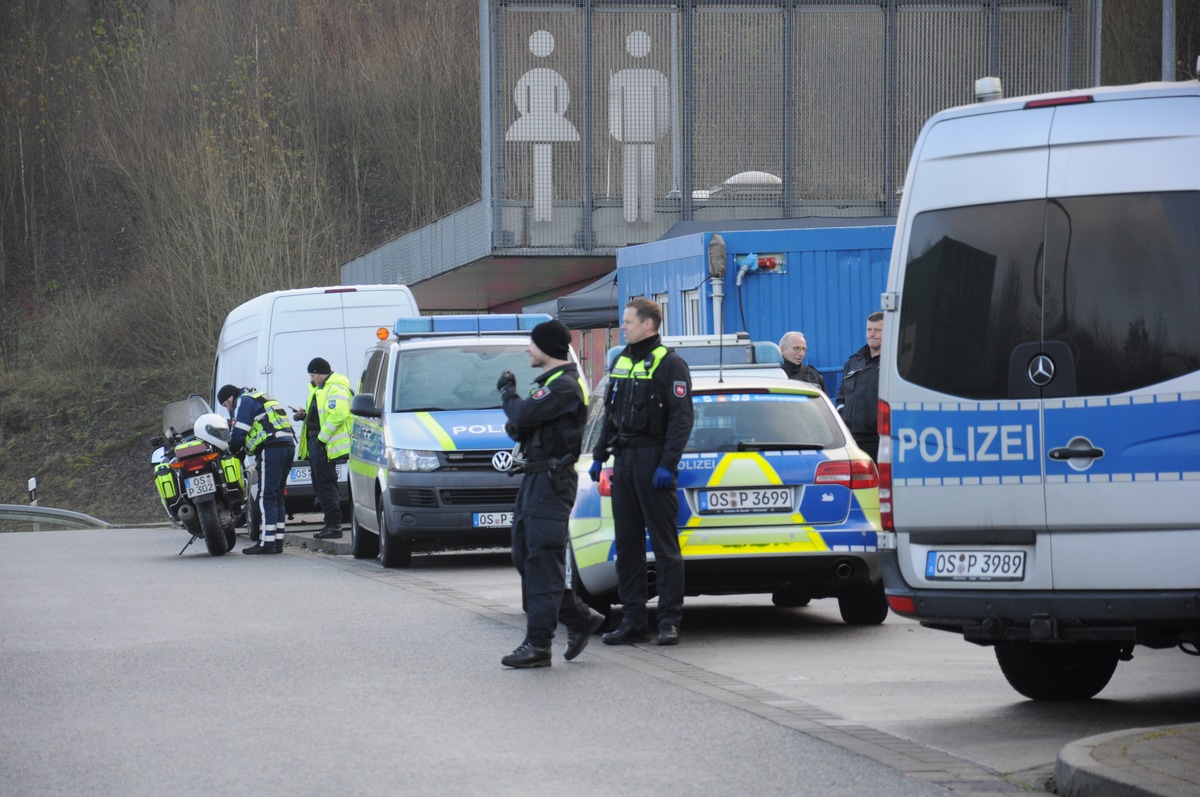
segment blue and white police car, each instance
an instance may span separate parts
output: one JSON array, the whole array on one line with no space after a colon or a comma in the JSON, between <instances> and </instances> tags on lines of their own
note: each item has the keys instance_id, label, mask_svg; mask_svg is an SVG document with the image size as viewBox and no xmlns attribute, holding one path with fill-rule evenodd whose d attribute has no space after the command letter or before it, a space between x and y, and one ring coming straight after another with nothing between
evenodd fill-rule
<instances>
[{"instance_id":1,"label":"blue and white police car","mask_svg":"<svg viewBox=\"0 0 1200 797\"><path fill-rule=\"evenodd\" d=\"M689 337L663 339L690 364L693 383L694 425L679 466L679 540L685 563L687 594L769 593L776 606L803 607L812 599L836 598L845 623L880 624L888 615L877 552L878 480L875 465L856 445L828 398L817 387L786 378L777 346L771 343L752 343L746 337L725 336L725 340ZM602 430L604 379L593 393L579 470L580 487L570 520L573 589L590 605L608 614L617 600L614 533L611 506L611 459L596 484L589 478L590 452ZM647 539L647 550L653 579L653 554Z\"/></svg>"}]
</instances>

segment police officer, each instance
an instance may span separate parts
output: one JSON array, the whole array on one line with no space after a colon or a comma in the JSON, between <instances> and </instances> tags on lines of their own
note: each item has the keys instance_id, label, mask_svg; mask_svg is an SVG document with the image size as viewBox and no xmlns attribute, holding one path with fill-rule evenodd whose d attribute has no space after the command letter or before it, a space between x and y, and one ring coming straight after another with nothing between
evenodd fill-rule
<instances>
[{"instance_id":1,"label":"police officer","mask_svg":"<svg viewBox=\"0 0 1200 797\"><path fill-rule=\"evenodd\" d=\"M570 331L560 322L553 320L538 324L532 331L528 350L532 367L543 369L527 399L517 396L515 375L505 369L497 382L507 419L506 430L521 446L524 476L515 502L512 532L512 559L522 578L522 591L527 614L527 632L523 643L500 661L504 666L516 668L546 667L551 665L550 643L559 620L568 628L568 641L563 658L571 660L578 656L604 621L604 616L586 607L565 584L565 563L569 516L578 487L574 466L580 452L587 402L586 391L575 365L569 361Z\"/></svg>"},{"instance_id":2,"label":"police officer","mask_svg":"<svg viewBox=\"0 0 1200 797\"><path fill-rule=\"evenodd\" d=\"M877 461L879 437L877 429L880 356L883 331L883 312L877 311L868 315L866 327L866 345L850 357L844 365L842 381L835 401L835 405L859 447L873 459Z\"/></svg>"},{"instance_id":3,"label":"police officer","mask_svg":"<svg viewBox=\"0 0 1200 797\"><path fill-rule=\"evenodd\" d=\"M312 485L324 517L324 527L313 535L315 539L333 539L342 537L341 522L341 501L338 490L337 462L347 461L350 452L352 421L349 406L353 392L347 377L334 372L327 360L318 356L309 362L310 391L307 407L294 413L293 420L305 422L300 442L299 458L309 460Z\"/></svg>"},{"instance_id":4,"label":"police officer","mask_svg":"<svg viewBox=\"0 0 1200 797\"><path fill-rule=\"evenodd\" d=\"M621 327L627 344L609 374L603 430L594 450L590 476L596 482L611 450L615 457L612 504L615 532L618 593L624 609L620 627L602 637L605 644L618 645L649 641L646 605L648 597L645 538L648 531L654 553L658 594L658 645L678 645L684 593L684 569L677 531L677 467L693 425L690 372L684 360L662 344L659 333L662 317L658 303L640 296L626 303Z\"/></svg>"},{"instance_id":5,"label":"police officer","mask_svg":"<svg viewBox=\"0 0 1200 797\"><path fill-rule=\"evenodd\" d=\"M260 536L257 544L243 549L243 554L253 555L282 553L286 519L284 491L295 454L295 437L285 408L269 396L252 388L240 388L228 383L218 391L218 402L228 410L233 421L229 451L235 455L244 449L246 454L253 457L258 476L255 494L251 497L257 503L260 521Z\"/></svg>"}]
</instances>

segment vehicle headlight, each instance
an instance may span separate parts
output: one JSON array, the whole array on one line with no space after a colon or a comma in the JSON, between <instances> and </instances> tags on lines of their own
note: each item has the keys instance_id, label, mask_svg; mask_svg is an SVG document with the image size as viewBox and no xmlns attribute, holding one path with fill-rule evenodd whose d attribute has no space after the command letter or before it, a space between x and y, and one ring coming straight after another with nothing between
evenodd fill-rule
<instances>
[{"instance_id":1,"label":"vehicle headlight","mask_svg":"<svg viewBox=\"0 0 1200 797\"><path fill-rule=\"evenodd\" d=\"M436 454L432 451L397 448L387 448L388 470L407 472L425 472L432 471L438 468L439 464Z\"/></svg>"}]
</instances>

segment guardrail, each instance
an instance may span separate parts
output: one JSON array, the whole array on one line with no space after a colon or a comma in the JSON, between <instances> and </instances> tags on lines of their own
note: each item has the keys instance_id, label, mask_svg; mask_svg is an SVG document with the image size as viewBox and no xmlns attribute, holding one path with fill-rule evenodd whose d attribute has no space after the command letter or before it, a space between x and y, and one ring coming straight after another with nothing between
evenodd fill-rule
<instances>
[{"instance_id":1,"label":"guardrail","mask_svg":"<svg viewBox=\"0 0 1200 797\"><path fill-rule=\"evenodd\" d=\"M79 512L47 507L7 504L0 504L0 522L25 522L67 528L110 528L111 524Z\"/></svg>"}]
</instances>

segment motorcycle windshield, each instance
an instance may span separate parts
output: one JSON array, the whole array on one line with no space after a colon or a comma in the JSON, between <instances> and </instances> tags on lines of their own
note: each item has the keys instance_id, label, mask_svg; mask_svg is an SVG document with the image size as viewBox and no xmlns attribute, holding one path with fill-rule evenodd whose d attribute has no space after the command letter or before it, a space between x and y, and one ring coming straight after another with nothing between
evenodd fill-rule
<instances>
[{"instance_id":1,"label":"motorcycle windshield","mask_svg":"<svg viewBox=\"0 0 1200 797\"><path fill-rule=\"evenodd\" d=\"M196 421L200 416L211 412L207 403L201 396L193 395L187 399L167 404L164 408L163 415L163 433L168 439L176 434L185 435L190 434Z\"/></svg>"}]
</instances>

